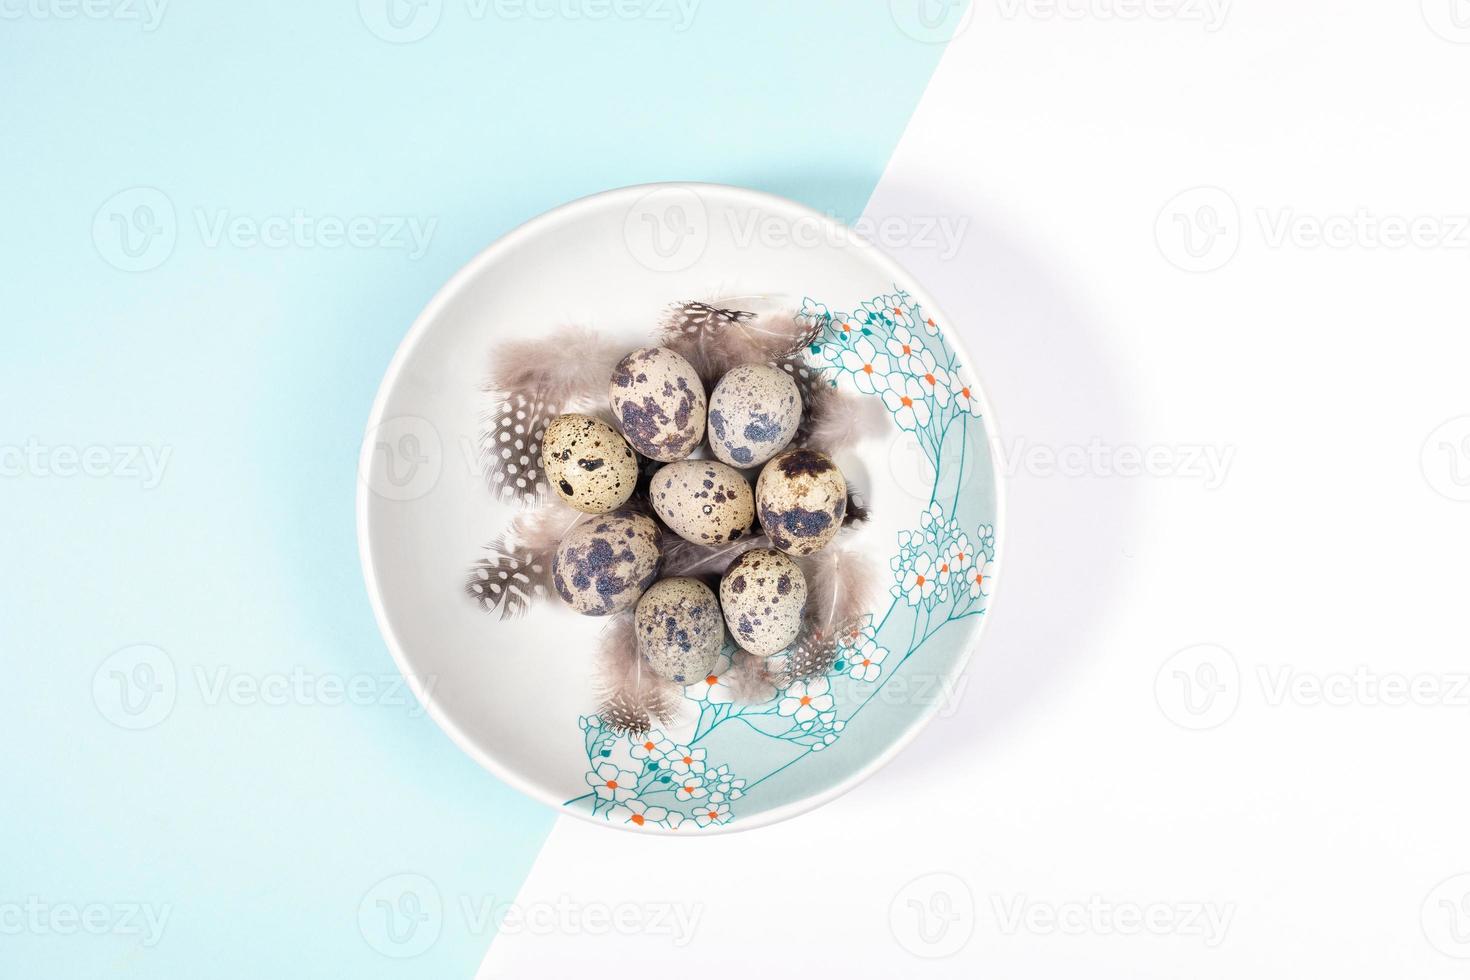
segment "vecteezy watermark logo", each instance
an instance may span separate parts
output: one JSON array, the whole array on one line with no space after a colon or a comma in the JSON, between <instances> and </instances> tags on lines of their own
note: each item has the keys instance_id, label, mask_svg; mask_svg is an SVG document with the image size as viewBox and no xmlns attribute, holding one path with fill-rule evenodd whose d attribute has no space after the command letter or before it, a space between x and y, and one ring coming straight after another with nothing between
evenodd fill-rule
<instances>
[{"instance_id":1,"label":"vecteezy watermark logo","mask_svg":"<svg viewBox=\"0 0 1470 980\"><path fill-rule=\"evenodd\" d=\"M1461 416L1447 421L1436 428L1425 441L1421 453L1421 470L1426 481L1432 489L1448 499L1461 502L1470 501L1470 416Z\"/></svg>"},{"instance_id":2,"label":"vecteezy watermark logo","mask_svg":"<svg viewBox=\"0 0 1470 980\"><path fill-rule=\"evenodd\" d=\"M392 958L410 958L419 956L434 946L442 931L444 915L442 898L436 884L426 877L418 874L396 874L383 879L370 888L359 903L358 924L361 935L371 948L383 955Z\"/></svg>"},{"instance_id":3,"label":"vecteezy watermark logo","mask_svg":"<svg viewBox=\"0 0 1470 980\"><path fill-rule=\"evenodd\" d=\"M438 225L438 218L398 214L356 214L348 216L311 212L301 207L263 215L237 212L229 208L195 206L182 229L172 199L157 188L137 187L122 191L107 200L93 217L93 242L104 260L122 271L139 272L157 268L171 256L182 231L192 229L203 248L335 250L344 248L401 251L413 262L426 254Z\"/></svg>"},{"instance_id":4,"label":"vecteezy watermark logo","mask_svg":"<svg viewBox=\"0 0 1470 980\"><path fill-rule=\"evenodd\" d=\"M1304 250L1323 248L1335 250L1398 250L1406 248L1460 250L1470 249L1470 215L1403 215L1379 213L1359 207L1350 213L1316 214L1301 213L1290 207L1256 209L1257 224L1265 244L1272 249L1294 248Z\"/></svg>"},{"instance_id":5,"label":"vecteezy watermark logo","mask_svg":"<svg viewBox=\"0 0 1470 980\"><path fill-rule=\"evenodd\" d=\"M968 884L957 875L945 872L934 872L915 878L900 889L889 904L889 929L899 945L914 956L927 959L937 959L951 956L961 951L972 937L976 922L974 898Z\"/></svg>"},{"instance_id":6,"label":"vecteezy watermark logo","mask_svg":"<svg viewBox=\"0 0 1470 980\"><path fill-rule=\"evenodd\" d=\"M462 12L456 3L455 13L477 23L492 17L498 21L544 21L557 20L572 21L639 20L670 23L677 34L688 30L692 24L701 0L464 0ZM411 43L422 39L434 31L442 19L443 0L358 0L360 18L371 33L388 42L398 44Z\"/></svg>"},{"instance_id":7,"label":"vecteezy watermark logo","mask_svg":"<svg viewBox=\"0 0 1470 980\"><path fill-rule=\"evenodd\" d=\"M141 938L141 947L154 948L161 940L173 910L173 905L126 902L89 902L49 901L33 895L24 901L0 902L0 935L67 936L83 933L96 936L109 935Z\"/></svg>"},{"instance_id":8,"label":"vecteezy watermark logo","mask_svg":"<svg viewBox=\"0 0 1470 980\"><path fill-rule=\"evenodd\" d=\"M991 453L1002 473L1009 478L1023 474L1044 479L1057 477L1070 478L1176 479L1198 481L1207 490L1218 489L1226 480L1237 449L1230 445L1192 444L1108 444L1095 437L1087 443L1054 444L1038 443L1019 437L1006 444L995 438L990 443Z\"/></svg>"},{"instance_id":9,"label":"vecteezy watermark logo","mask_svg":"<svg viewBox=\"0 0 1470 980\"><path fill-rule=\"evenodd\" d=\"M1204 186L1187 190L1177 195L1164 206L1156 219L1155 232L1157 246L1166 259L1180 269L1190 272L1208 272L1221 268L1234 257L1241 241L1241 223L1239 209L1232 195L1217 187Z\"/></svg>"},{"instance_id":10,"label":"vecteezy watermark logo","mask_svg":"<svg viewBox=\"0 0 1470 980\"><path fill-rule=\"evenodd\" d=\"M1005 442L993 436L988 442L989 455L997 470L1009 480L1022 475L1039 479L1165 479L1197 482L1206 490L1214 491L1225 484L1238 449L1229 444L1109 444L1096 437L1084 443L1042 443L1018 437ZM928 455L911 433L901 432L888 443L889 469L899 489L927 505L932 493L934 467ZM946 474L960 473L960 490L967 489L986 467L984 458L976 458L973 445L967 449L955 440L945 441L939 463Z\"/></svg>"},{"instance_id":11,"label":"vecteezy watermark logo","mask_svg":"<svg viewBox=\"0 0 1470 980\"><path fill-rule=\"evenodd\" d=\"M228 209L194 208L194 223L203 245L211 250L226 246L244 250L259 247L271 249L338 249L344 247L403 251L412 262L420 258L427 252L439 219L404 215L357 215L347 218L329 214L312 214L301 208L284 213L261 216L235 213Z\"/></svg>"},{"instance_id":12,"label":"vecteezy watermark logo","mask_svg":"<svg viewBox=\"0 0 1470 980\"><path fill-rule=\"evenodd\" d=\"M523 903L498 900L492 896L459 895L458 909L465 931L472 936L529 934L534 936L607 935L658 937L666 939L676 948L685 948L693 939L705 911L701 903L673 902L585 902L563 893L552 900L536 900Z\"/></svg>"},{"instance_id":13,"label":"vecteezy watermark logo","mask_svg":"<svg viewBox=\"0 0 1470 980\"><path fill-rule=\"evenodd\" d=\"M656 272L676 272L692 268L703 256L710 238L710 223L707 209L701 197L692 189L680 187L657 188L639 198L625 215L624 238L631 255L644 267Z\"/></svg>"},{"instance_id":14,"label":"vecteezy watermark logo","mask_svg":"<svg viewBox=\"0 0 1470 980\"><path fill-rule=\"evenodd\" d=\"M1201 24L1207 33L1214 33L1221 29L1228 15L1232 0L996 0L1002 17L1007 20L1017 19L1079 21L1085 20L1129 22L1136 21L1167 21Z\"/></svg>"},{"instance_id":15,"label":"vecteezy watermark logo","mask_svg":"<svg viewBox=\"0 0 1470 980\"><path fill-rule=\"evenodd\" d=\"M613 19L628 21L639 20L672 24L675 33L683 33L692 25L701 0L466 0L469 16L476 20L484 19L489 11L499 20L531 20L602 21Z\"/></svg>"},{"instance_id":16,"label":"vecteezy watermark logo","mask_svg":"<svg viewBox=\"0 0 1470 980\"><path fill-rule=\"evenodd\" d=\"M833 215L802 214L796 216L767 212L757 207L731 212L726 219L736 247L747 249L758 245L774 249L786 248L851 247L857 243L874 244L889 250L931 251L942 261L949 261L959 254L971 220L963 215L916 214L876 216L864 215L845 226Z\"/></svg>"},{"instance_id":17,"label":"vecteezy watermark logo","mask_svg":"<svg viewBox=\"0 0 1470 980\"><path fill-rule=\"evenodd\" d=\"M412 43L423 39L437 27L442 14L443 0L358 0L359 14L364 25L372 33L384 41L397 44Z\"/></svg>"},{"instance_id":18,"label":"vecteezy watermark logo","mask_svg":"<svg viewBox=\"0 0 1470 980\"><path fill-rule=\"evenodd\" d=\"M170 198L157 188L140 186L126 189L112 196L98 209L93 219L92 238L99 255L110 264L123 271L140 272L156 268L170 257L177 241L178 228L174 206Z\"/></svg>"},{"instance_id":19,"label":"vecteezy watermark logo","mask_svg":"<svg viewBox=\"0 0 1470 980\"><path fill-rule=\"evenodd\" d=\"M1248 232L1270 250L1397 251L1407 249L1445 251L1470 251L1470 214L1399 214L1362 207L1335 212L1307 213L1290 206L1256 207L1251 212L1254 221L1245 222L1232 196L1218 188L1197 188L1176 196L1161 212L1156 223L1156 237L1161 253L1174 265L1189 272L1209 272L1221 268L1235 256L1243 236Z\"/></svg>"},{"instance_id":20,"label":"vecteezy watermark logo","mask_svg":"<svg viewBox=\"0 0 1470 980\"><path fill-rule=\"evenodd\" d=\"M340 706L406 708L410 717L418 717L424 710L411 691L403 675L397 672L380 674L364 673L348 675L312 672L298 665L289 671L253 674L237 672L224 665L207 671L203 666L194 665L193 678L203 704L213 707L227 703L239 707L267 706L335 707ZM414 675L426 699L431 696L438 680L437 675Z\"/></svg>"},{"instance_id":21,"label":"vecteezy watermark logo","mask_svg":"<svg viewBox=\"0 0 1470 980\"><path fill-rule=\"evenodd\" d=\"M443 467L443 449L438 430L428 420L414 416L400 416L386 420L366 434L360 455L359 476L373 493L388 500L401 501L415 500L429 494L437 484Z\"/></svg>"},{"instance_id":22,"label":"vecteezy watermark logo","mask_svg":"<svg viewBox=\"0 0 1470 980\"><path fill-rule=\"evenodd\" d=\"M1470 708L1470 674L1424 672L1413 674L1398 672L1379 673L1361 664L1352 670L1327 672L1301 671L1289 664L1280 666L1257 665L1257 679L1266 706L1272 708L1291 706L1314 708L1319 706L1353 708L1404 707L1429 708L1445 707L1460 709Z\"/></svg>"},{"instance_id":23,"label":"vecteezy watermark logo","mask_svg":"<svg viewBox=\"0 0 1470 980\"><path fill-rule=\"evenodd\" d=\"M911 498L926 507L933 498L935 482L934 464L914 433L900 429L889 442L888 453L889 471L897 486ZM941 442L939 464L945 474L960 474L960 492L967 490L983 467L983 460L967 459L961 440L952 439Z\"/></svg>"},{"instance_id":24,"label":"vecteezy watermark logo","mask_svg":"<svg viewBox=\"0 0 1470 980\"><path fill-rule=\"evenodd\" d=\"M43 21L68 21L82 19L97 21L138 22L144 32L153 32L161 25L169 0L0 0L0 20L18 21L24 19Z\"/></svg>"},{"instance_id":25,"label":"vecteezy watermark logo","mask_svg":"<svg viewBox=\"0 0 1470 980\"><path fill-rule=\"evenodd\" d=\"M0 478L66 479L80 477L137 480L145 491L155 489L161 483L173 451L171 446L158 447L133 444L105 445L46 445L32 437L19 445L0 444Z\"/></svg>"},{"instance_id":26,"label":"vecteezy watermark logo","mask_svg":"<svg viewBox=\"0 0 1470 980\"><path fill-rule=\"evenodd\" d=\"M567 894L525 902L509 901L482 894L442 894L432 879L420 874L402 873L383 879L367 891L358 906L359 930L370 947L393 959L416 957L431 948L446 928L472 936L529 934L535 936L610 935L666 938L676 949L692 943L704 913L703 904L683 902L583 901Z\"/></svg>"},{"instance_id":27,"label":"vecteezy watermark logo","mask_svg":"<svg viewBox=\"0 0 1470 980\"><path fill-rule=\"evenodd\" d=\"M177 697L178 683L174 664L166 652L152 645L135 645L117 651L105 659L94 674L92 688L93 700L100 713L113 724L128 730L141 730L153 727L167 718L173 709Z\"/></svg>"},{"instance_id":28,"label":"vecteezy watermark logo","mask_svg":"<svg viewBox=\"0 0 1470 980\"><path fill-rule=\"evenodd\" d=\"M1445 880L1430 891L1421 908L1421 924L1426 938L1436 950L1446 956L1457 959L1470 959L1470 873L1463 873Z\"/></svg>"},{"instance_id":29,"label":"vecteezy watermark logo","mask_svg":"<svg viewBox=\"0 0 1470 980\"><path fill-rule=\"evenodd\" d=\"M890 12L895 23L901 31L912 39L925 43L944 43L960 35L973 20L974 8L970 0L889 0Z\"/></svg>"},{"instance_id":30,"label":"vecteezy watermark logo","mask_svg":"<svg viewBox=\"0 0 1470 980\"><path fill-rule=\"evenodd\" d=\"M1257 697L1259 706L1269 710L1312 709L1380 710L1385 708L1470 710L1470 672L1381 672L1363 664L1342 670L1303 670L1291 664L1256 664L1251 678L1241 672L1232 654L1218 647L1205 645L1178 652L1163 665L1155 680L1156 700L1166 717L1185 728L1199 730L1218 727L1230 719L1245 696Z\"/></svg>"},{"instance_id":31,"label":"vecteezy watermark logo","mask_svg":"<svg viewBox=\"0 0 1470 980\"><path fill-rule=\"evenodd\" d=\"M1216 645L1204 644L1178 651L1161 666L1155 678L1155 699L1164 715L1182 728L1199 731L1215 728L1229 720L1237 709L1241 695L1241 677L1238 664L1230 651Z\"/></svg>"},{"instance_id":32,"label":"vecteezy watermark logo","mask_svg":"<svg viewBox=\"0 0 1470 980\"><path fill-rule=\"evenodd\" d=\"M1421 8L1425 21L1433 31L1443 39L1460 44L1470 43L1470 0L1421 0Z\"/></svg>"},{"instance_id":33,"label":"vecteezy watermark logo","mask_svg":"<svg viewBox=\"0 0 1470 980\"><path fill-rule=\"evenodd\" d=\"M427 702L438 683L437 675L413 675L412 683L398 672L344 674L312 671L302 666L266 673L245 673L224 665L207 668L196 663L189 672L179 674L167 654L153 646L131 646L108 657L94 676L93 695L97 708L109 720L127 729L150 728L162 723L182 698L209 708L232 707L248 709L295 707L318 708L392 708L406 711L409 717L420 717L425 709L413 692L419 690Z\"/></svg>"},{"instance_id":34,"label":"vecteezy watermark logo","mask_svg":"<svg viewBox=\"0 0 1470 980\"><path fill-rule=\"evenodd\" d=\"M1060 935L1071 936L1138 935L1169 936L1198 939L1208 948L1216 948L1224 942L1237 910L1235 903L1187 901L1159 901L1151 902L1115 901L1096 894L1082 900L1054 902L1034 900L1025 895L1007 897L991 895L990 902L1000 933L1009 937L1023 932L1040 936Z\"/></svg>"}]
</instances>

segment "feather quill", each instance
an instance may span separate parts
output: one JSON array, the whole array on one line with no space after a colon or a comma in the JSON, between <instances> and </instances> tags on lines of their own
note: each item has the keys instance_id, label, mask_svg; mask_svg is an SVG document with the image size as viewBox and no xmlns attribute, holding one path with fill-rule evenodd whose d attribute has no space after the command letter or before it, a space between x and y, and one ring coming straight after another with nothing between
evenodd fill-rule
<instances>
[{"instance_id":1,"label":"feather quill","mask_svg":"<svg viewBox=\"0 0 1470 980\"><path fill-rule=\"evenodd\" d=\"M767 702L776 694L778 677L771 669L773 658L763 658L735 648L730 669L725 676L732 698L738 704L759 704Z\"/></svg>"},{"instance_id":2,"label":"feather quill","mask_svg":"<svg viewBox=\"0 0 1470 980\"><path fill-rule=\"evenodd\" d=\"M666 536L663 573L666 577L681 576L697 577L707 575L722 575L733 561L747 551L755 548L770 547L769 539L760 534L753 534L719 546L698 545L671 534Z\"/></svg>"},{"instance_id":3,"label":"feather quill","mask_svg":"<svg viewBox=\"0 0 1470 980\"><path fill-rule=\"evenodd\" d=\"M479 438L479 453L482 467L490 489L497 500L508 503L530 503L542 498L548 489L540 463L540 451L546 428L557 413L548 403L531 395L516 393L497 394L494 408L482 414Z\"/></svg>"},{"instance_id":4,"label":"feather quill","mask_svg":"<svg viewBox=\"0 0 1470 980\"><path fill-rule=\"evenodd\" d=\"M558 502L548 502L545 506L519 514L504 532L487 546L488 556L475 562L466 581L466 592L488 612L498 612L502 621L522 615L536 599L545 597L551 591L551 567L555 551L563 536L586 516Z\"/></svg>"},{"instance_id":5,"label":"feather quill","mask_svg":"<svg viewBox=\"0 0 1470 980\"><path fill-rule=\"evenodd\" d=\"M877 398L855 395L826 386L820 386L813 392L812 401L804 405L803 432L798 431L804 446L832 455L855 445L865 438L883 431L886 413L881 402Z\"/></svg>"},{"instance_id":6,"label":"feather quill","mask_svg":"<svg viewBox=\"0 0 1470 980\"><path fill-rule=\"evenodd\" d=\"M819 371L810 366L801 353L776 360L775 364L789 375L796 383L803 399L804 410L808 402L817 397L818 389L832 390L832 383L822 378Z\"/></svg>"},{"instance_id":7,"label":"feather quill","mask_svg":"<svg viewBox=\"0 0 1470 980\"><path fill-rule=\"evenodd\" d=\"M495 350L484 385L487 391L531 394L563 411L571 407L605 400L612 370L626 351L590 328L575 323L554 328L543 336L503 342Z\"/></svg>"},{"instance_id":8,"label":"feather quill","mask_svg":"<svg viewBox=\"0 0 1470 980\"><path fill-rule=\"evenodd\" d=\"M670 307L659 334L660 343L679 353L689 361L707 387L712 388L731 368L748 363L770 363L798 357L816 336L816 329L788 311L781 310L765 315L725 306L733 299L746 299L750 297L729 298L677 303Z\"/></svg>"},{"instance_id":9,"label":"feather quill","mask_svg":"<svg viewBox=\"0 0 1470 980\"><path fill-rule=\"evenodd\" d=\"M683 692L681 686L655 675L638 649L634 616L630 611L614 616L603 629L596 651L596 675L600 704L598 713L608 728L618 734L644 735L656 724L668 724L676 716Z\"/></svg>"},{"instance_id":10,"label":"feather quill","mask_svg":"<svg viewBox=\"0 0 1470 980\"><path fill-rule=\"evenodd\" d=\"M482 388L491 398L491 408L481 416L479 455L492 493L502 502L534 502L545 495L548 488L540 468L540 452L546 426L559 414L600 404L606 396L608 380L621 353L619 348L589 328L575 324L557 327L541 338L511 340L497 347Z\"/></svg>"},{"instance_id":11,"label":"feather quill","mask_svg":"<svg viewBox=\"0 0 1470 980\"><path fill-rule=\"evenodd\" d=\"M879 577L877 569L868 558L851 549L829 548L798 560L807 582L808 597L802 627L785 660L783 680L788 683L825 674L836 660L839 643L858 629L879 595Z\"/></svg>"},{"instance_id":12,"label":"feather quill","mask_svg":"<svg viewBox=\"0 0 1470 980\"><path fill-rule=\"evenodd\" d=\"M804 354L808 347L812 345L825 327L822 322L804 322L800 316L790 310L780 309L759 317L749 329L758 339L766 360L775 361Z\"/></svg>"},{"instance_id":13,"label":"feather quill","mask_svg":"<svg viewBox=\"0 0 1470 980\"><path fill-rule=\"evenodd\" d=\"M804 623L807 627L832 635L845 635L870 612L880 593L879 575L876 566L868 557L854 550L830 547L797 560L806 579L808 593Z\"/></svg>"}]
</instances>

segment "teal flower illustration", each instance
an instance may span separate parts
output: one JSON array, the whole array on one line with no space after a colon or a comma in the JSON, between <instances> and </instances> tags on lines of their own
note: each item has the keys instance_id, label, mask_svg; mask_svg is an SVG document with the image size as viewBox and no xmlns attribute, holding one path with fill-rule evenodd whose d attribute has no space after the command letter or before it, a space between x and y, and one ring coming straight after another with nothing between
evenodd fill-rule
<instances>
[{"instance_id":1,"label":"teal flower illustration","mask_svg":"<svg viewBox=\"0 0 1470 980\"><path fill-rule=\"evenodd\" d=\"M605 819L634 827L672 830L719 827L736 820L738 803L768 779L791 774L802 758L838 747L844 734L922 646L952 623L983 615L996 578L994 527L984 522L967 531L960 521L970 428L981 413L978 396L934 321L901 289L844 312L807 298L797 318L814 332L805 362L819 381L881 401L897 427L912 434L935 476L929 500L897 534L888 564L892 575L888 608L875 611L838 641L837 657L826 674L776 687L750 682L731 644L708 674L683 688L689 726L637 736L611 734L594 715L578 719L588 760L587 793L568 802ZM756 773L736 774L743 747L758 743L764 750L749 756L763 760ZM790 755L773 763L768 746L782 746ZM778 672L785 658L779 654L765 663ZM961 451L956 466L952 454L956 441Z\"/></svg>"}]
</instances>

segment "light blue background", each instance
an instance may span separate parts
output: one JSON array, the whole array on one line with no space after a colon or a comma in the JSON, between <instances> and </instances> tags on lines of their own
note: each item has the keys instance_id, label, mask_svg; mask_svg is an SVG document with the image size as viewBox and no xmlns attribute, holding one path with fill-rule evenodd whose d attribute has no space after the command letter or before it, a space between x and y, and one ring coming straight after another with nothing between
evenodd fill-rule
<instances>
[{"instance_id":1,"label":"light blue background","mask_svg":"<svg viewBox=\"0 0 1470 980\"><path fill-rule=\"evenodd\" d=\"M676 177L736 183L784 194L850 219L860 212L942 49L899 31L886 1L820 0L701 3L687 31L666 20L473 17L467 0L444 0L437 28L417 43L389 44L368 30L354 2L176 3L151 32L114 5L105 19L58 19L66 0L3 0L0 46L0 449L101 446L113 454L141 444L172 453L155 489L128 475L58 477L28 463L0 478L0 628L5 779L0 810L0 972L8 977L471 976L492 934L471 930L458 903L512 900L555 815L481 772L404 697L363 593L353 523L356 453L377 383L412 318L453 271L508 228L563 201L610 187ZM388 248L207 244L198 215L262 219L300 211L312 218L403 215L437 223L421 258ZM165 650L177 669L178 697L166 720L139 732L114 726L93 699L93 676L112 652L136 643ZM438 941L414 959L384 957L358 929L359 905L377 881L406 871L429 878L445 905ZM114 194L139 185L158 188L176 211L177 246L156 269L125 273L106 262L118 242L94 241L93 216ZM33 899L49 904L149 904L171 916L156 947L128 933L62 935L3 912ZM258 680L295 671L366 682L374 702L355 706L210 698L207 685L238 674Z\"/></svg>"}]
</instances>

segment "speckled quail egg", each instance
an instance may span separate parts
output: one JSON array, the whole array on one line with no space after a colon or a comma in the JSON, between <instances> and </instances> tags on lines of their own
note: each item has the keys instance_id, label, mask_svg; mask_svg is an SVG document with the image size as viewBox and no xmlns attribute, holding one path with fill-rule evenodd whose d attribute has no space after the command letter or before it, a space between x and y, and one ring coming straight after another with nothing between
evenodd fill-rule
<instances>
[{"instance_id":1,"label":"speckled quail egg","mask_svg":"<svg viewBox=\"0 0 1470 980\"><path fill-rule=\"evenodd\" d=\"M770 549L753 549L742 554L727 570L720 582L720 599L726 623L736 643L753 654L768 656L781 652L795 640L801 627L807 595L807 584L799 566L786 555Z\"/></svg>"},{"instance_id":2,"label":"speckled quail egg","mask_svg":"<svg viewBox=\"0 0 1470 980\"><path fill-rule=\"evenodd\" d=\"M631 609L657 577L662 558L657 525L648 516L624 510L582 521L565 536L554 554L552 565L552 582L560 596L580 614L601 616Z\"/></svg>"},{"instance_id":3,"label":"speckled quail egg","mask_svg":"<svg viewBox=\"0 0 1470 980\"><path fill-rule=\"evenodd\" d=\"M765 533L780 550L795 555L808 555L824 547L839 531L846 513L847 489L844 477L830 457L818 451L807 449L796 449L781 453L767 463L758 478L755 495L760 522Z\"/></svg>"},{"instance_id":4,"label":"speckled quail egg","mask_svg":"<svg viewBox=\"0 0 1470 980\"><path fill-rule=\"evenodd\" d=\"M625 439L608 424L592 416L576 414L560 415L548 425L542 441L541 462L547 481L557 495L570 506L584 513L603 514L611 512L626 503L634 491L638 476L637 458Z\"/></svg>"},{"instance_id":5,"label":"speckled quail egg","mask_svg":"<svg viewBox=\"0 0 1470 980\"><path fill-rule=\"evenodd\" d=\"M614 370L610 385L610 401L613 414L624 435L638 452L652 459L666 462L684 459L700 444L705 430L706 400L703 386L695 370L687 360L673 350L655 347L635 350L620 361Z\"/></svg>"},{"instance_id":6,"label":"speckled quail egg","mask_svg":"<svg viewBox=\"0 0 1470 980\"><path fill-rule=\"evenodd\" d=\"M803 406L798 386L788 373L774 366L763 364L745 364L732 369L721 378L710 395L708 410L708 424L711 449L716 458L732 466L749 467L761 465L786 447L794 436L801 421Z\"/></svg>"},{"instance_id":7,"label":"speckled quail egg","mask_svg":"<svg viewBox=\"0 0 1470 980\"><path fill-rule=\"evenodd\" d=\"M713 590L695 578L676 577L659 580L643 595L636 607L635 626L638 648L654 672L666 679L685 684L706 676L713 667L724 645L725 630L720 607Z\"/></svg>"},{"instance_id":8,"label":"speckled quail egg","mask_svg":"<svg viewBox=\"0 0 1470 980\"><path fill-rule=\"evenodd\" d=\"M664 466L653 475L649 487L649 498L655 512L676 534L690 542L703 545L718 545L739 539L750 532L755 518L754 497L750 485L740 473L731 467L713 460L685 460Z\"/></svg>"}]
</instances>

